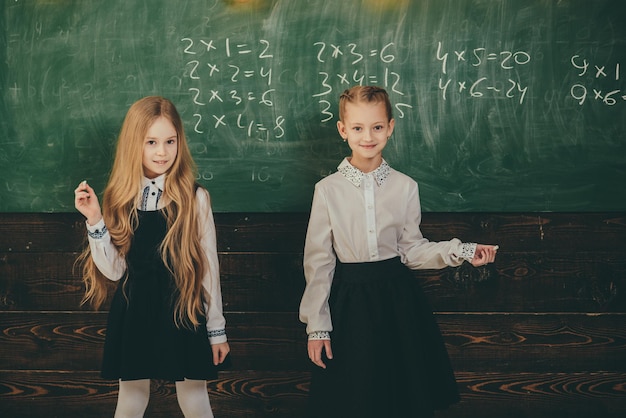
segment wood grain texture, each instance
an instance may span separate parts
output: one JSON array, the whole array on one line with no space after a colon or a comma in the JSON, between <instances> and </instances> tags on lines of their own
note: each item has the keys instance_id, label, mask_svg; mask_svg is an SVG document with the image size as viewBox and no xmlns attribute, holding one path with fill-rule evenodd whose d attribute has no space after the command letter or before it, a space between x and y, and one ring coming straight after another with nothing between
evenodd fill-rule
<instances>
[{"instance_id":1,"label":"wood grain texture","mask_svg":"<svg viewBox=\"0 0 626 418\"><path fill-rule=\"evenodd\" d=\"M478 417L501 418L505 416L521 417L594 418L622 418L626 407L626 373L599 372L595 373L482 373L460 372L456 374L462 399L460 403L437 415L439 417ZM0 415L14 418L39 416L58 417L111 416L115 407L117 384L99 378L96 372L79 372L3 371L0 383ZM307 407L306 399L310 377L308 372L241 371L243 372L221 372L218 380L208 382L208 388L215 415L232 418L245 417L302 417ZM146 417L180 417L173 384L161 381L152 381L150 402Z\"/></svg>"},{"instance_id":2,"label":"wood grain texture","mask_svg":"<svg viewBox=\"0 0 626 418\"><path fill-rule=\"evenodd\" d=\"M504 252L540 252L545 251L570 254L572 250L617 252L626 247L626 212L548 213L515 212L510 213L428 212L423 214L421 229L425 237L435 241L457 237L463 240L498 244ZM309 214L299 213L214 213L218 238L218 251L223 252L301 252ZM6 213L0 213L0 253L11 252L77 252L84 243L84 218L78 213Z\"/></svg>"},{"instance_id":3,"label":"wood grain texture","mask_svg":"<svg viewBox=\"0 0 626 418\"><path fill-rule=\"evenodd\" d=\"M422 225L424 235L435 241L456 236L469 241L499 243L497 263L478 269L466 264L459 267L414 272L429 297L446 342L462 394L462 403L436 415L447 418L554 418L623 417L626 409L626 220L626 213L425 213ZM115 406L117 386L98 377L106 326L106 305L100 313L80 304L84 289L74 262L85 241L84 220L75 213L0 213L0 417L48 416L55 417L111 416ZM308 216L303 213L217 213L216 221L227 332L232 349L233 367L208 385L216 417L301 417L306 407L310 365L306 355L304 325L299 322L297 312L304 285L302 251ZM172 383L153 381L151 400L146 417L181 417Z\"/></svg>"},{"instance_id":4,"label":"wood grain texture","mask_svg":"<svg viewBox=\"0 0 626 418\"><path fill-rule=\"evenodd\" d=\"M468 264L453 268L417 271L413 274L423 285L436 311L509 311L514 312L543 311L626 312L626 248L623 253L581 251L571 255L546 253L542 254L517 253L500 250L496 263L488 267L474 268ZM302 264L302 253L237 253L219 253L221 276L225 309L235 311L296 311L305 285ZM79 305L85 289L79 277L80 272L74 265L77 253L64 253L43 252L39 253L0 253L0 310L68 310L89 309Z\"/></svg>"},{"instance_id":5,"label":"wood grain texture","mask_svg":"<svg viewBox=\"0 0 626 418\"><path fill-rule=\"evenodd\" d=\"M546 372L609 371L626 372L626 314L575 314L441 313L437 316L454 368L459 371ZM0 312L0 369L31 370L99 370L106 327L106 313L58 312ZM293 313L227 312L226 316L233 361L233 370L290 370L305 371L309 368L304 327Z\"/></svg>"}]
</instances>

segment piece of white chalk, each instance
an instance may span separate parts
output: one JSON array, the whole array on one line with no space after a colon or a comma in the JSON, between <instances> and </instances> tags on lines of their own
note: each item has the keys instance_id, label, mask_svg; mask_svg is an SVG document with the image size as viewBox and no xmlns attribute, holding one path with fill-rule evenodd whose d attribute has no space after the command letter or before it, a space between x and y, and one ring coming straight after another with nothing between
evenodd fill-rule
<instances>
[{"instance_id":1,"label":"piece of white chalk","mask_svg":"<svg viewBox=\"0 0 626 418\"><path fill-rule=\"evenodd\" d=\"M499 249L499 245L495 245L494 248L494 250L498 250Z\"/></svg>"}]
</instances>

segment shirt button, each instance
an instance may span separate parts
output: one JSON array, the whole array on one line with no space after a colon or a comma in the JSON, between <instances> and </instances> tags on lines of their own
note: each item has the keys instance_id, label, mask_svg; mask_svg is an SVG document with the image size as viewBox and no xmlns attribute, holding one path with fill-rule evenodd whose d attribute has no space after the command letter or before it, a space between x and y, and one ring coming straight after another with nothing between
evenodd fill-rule
<instances>
[{"instance_id":1,"label":"shirt button","mask_svg":"<svg viewBox=\"0 0 626 418\"><path fill-rule=\"evenodd\" d=\"M151 193L153 196L157 194L154 192Z\"/></svg>"}]
</instances>

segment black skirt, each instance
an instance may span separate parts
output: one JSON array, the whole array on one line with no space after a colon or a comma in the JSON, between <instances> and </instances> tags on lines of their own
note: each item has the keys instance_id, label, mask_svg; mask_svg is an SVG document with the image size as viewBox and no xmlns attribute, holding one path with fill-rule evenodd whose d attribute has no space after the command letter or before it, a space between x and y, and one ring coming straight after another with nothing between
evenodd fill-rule
<instances>
[{"instance_id":1,"label":"black skirt","mask_svg":"<svg viewBox=\"0 0 626 418\"><path fill-rule=\"evenodd\" d=\"M330 295L330 310L334 329L330 336L334 360L324 359L327 369L313 366L310 396L309 415L313 417L403 417L431 417L435 409L443 409L459 401L459 394L445 345L431 308L419 283L408 268L401 263L399 257L381 262L337 264Z\"/></svg>"},{"instance_id":2,"label":"black skirt","mask_svg":"<svg viewBox=\"0 0 626 418\"><path fill-rule=\"evenodd\" d=\"M160 211L139 212L139 225L134 235L132 244L127 259L128 273L126 281L119 284L112 301L109 314L103 356L102 377L108 379L134 380L139 379L162 379L170 381L180 381L186 379L209 380L217 377L217 367L213 365L212 352L207 333L205 317L201 317L201 323L195 329L179 328L174 323L174 305L177 292L173 279L161 259L159 247L166 233L166 220Z\"/></svg>"}]
</instances>

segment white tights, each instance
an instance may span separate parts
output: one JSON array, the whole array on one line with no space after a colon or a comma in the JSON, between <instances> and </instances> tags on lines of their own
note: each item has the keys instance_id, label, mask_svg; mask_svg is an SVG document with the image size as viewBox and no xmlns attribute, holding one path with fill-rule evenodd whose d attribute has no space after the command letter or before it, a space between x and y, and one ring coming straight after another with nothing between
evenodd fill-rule
<instances>
[{"instance_id":1,"label":"white tights","mask_svg":"<svg viewBox=\"0 0 626 418\"><path fill-rule=\"evenodd\" d=\"M206 381L202 380L189 380L176 381L176 392L179 405L183 413L186 418L214 418L211 407L206 386ZM148 404L150 393L150 379L141 379L143 380L119 381L119 392L117 405L115 413L115 418L142 418Z\"/></svg>"}]
</instances>

